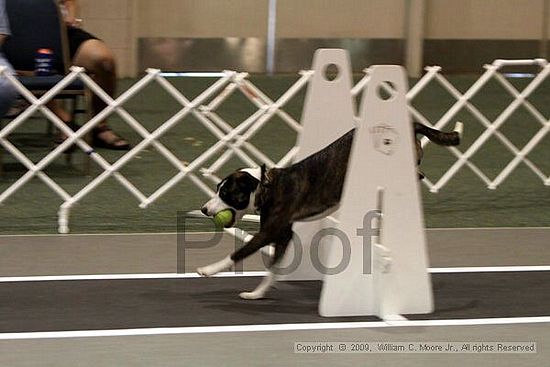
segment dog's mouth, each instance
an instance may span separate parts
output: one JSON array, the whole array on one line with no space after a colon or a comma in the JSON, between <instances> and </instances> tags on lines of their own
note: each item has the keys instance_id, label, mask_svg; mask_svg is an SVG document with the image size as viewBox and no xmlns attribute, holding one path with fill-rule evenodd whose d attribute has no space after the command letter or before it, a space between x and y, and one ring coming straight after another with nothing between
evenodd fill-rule
<instances>
[{"instance_id":1,"label":"dog's mouth","mask_svg":"<svg viewBox=\"0 0 550 367\"><path fill-rule=\"evenodd\" d=\"M232 214L232 217L231 222L224 226L225 228L229 228L233 227L236 222L237 218L236 217L237 214L235 210L231 209L230 210Z\"/></svg>"},{"instance_id":2,"label":"dog's mouth","mask_svg":"<svg viewBox=\"0 0 550 367\"><path fill-rule=\"evenodd\" d=\"M237 213L234 209L230 208L231 209L226 209L224 210L229 210L231 213L231 220L228 222L223 224L224 229L225 228L229 228L233 227L237 220ZM219 213L217 213L212 217L214 217Z\"/></svg>"}]
</instances>

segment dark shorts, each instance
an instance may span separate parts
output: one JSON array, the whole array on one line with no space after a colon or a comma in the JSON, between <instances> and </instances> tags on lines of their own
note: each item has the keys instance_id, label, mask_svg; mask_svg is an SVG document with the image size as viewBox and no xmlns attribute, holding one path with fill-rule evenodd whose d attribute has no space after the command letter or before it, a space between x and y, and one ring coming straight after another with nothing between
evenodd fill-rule
<instances>
[{"instance_id":1,"label":"dark shorts","mask_svg":"<svg viewBox=\"0 0 550 367\"><path fill-rule=\"evenodd\" d=\"M68 42L69 46L70 55L71 59L73 58L80 45L86 41L92 39L98 39L98 38L80 28L71 27L67 27Z\"/></svg>"}]
</instances>

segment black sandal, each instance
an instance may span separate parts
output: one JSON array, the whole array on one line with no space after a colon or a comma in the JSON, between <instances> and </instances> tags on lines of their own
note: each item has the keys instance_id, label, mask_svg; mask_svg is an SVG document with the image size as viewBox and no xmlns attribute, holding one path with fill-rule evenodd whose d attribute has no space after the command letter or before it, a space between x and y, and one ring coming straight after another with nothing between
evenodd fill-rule
<instances>
[{"instance_id":1,"label":"black sandal","mask_svg":"<svg viewBox=\"0 0 550 367\"><path fill-rule=\"evenodd\" d=\"M130 146L129 142L115 133L107 125L103 125L97 127L93 129L92 138L92 143L95 147L99 147L114 150L129 150ZM113 139L109 141L105 138L101 138L100 135L105 132L111 132L113 136Z\"/></svg>"}]
</instances>

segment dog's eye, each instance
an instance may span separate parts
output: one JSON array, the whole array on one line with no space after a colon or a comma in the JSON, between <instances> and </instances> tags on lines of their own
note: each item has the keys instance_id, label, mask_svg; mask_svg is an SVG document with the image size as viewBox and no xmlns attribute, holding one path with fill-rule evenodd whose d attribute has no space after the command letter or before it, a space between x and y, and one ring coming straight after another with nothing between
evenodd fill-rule
<instances>
[{"instance_id":1,"label":"dog's eye","mask_svg":"<svg viewBox=\"0 0 550 367\"><path fill-rule=\"evenodd\" d=\"M223 186L219 189L218 193L219 197L227 203L229 204L229 201L231 201L231 196L234 196L232 195L231 195L229 190L224 186Z\"/></svg>"},{"instance_id":2,"label":"dog's eye","mask_svg":"<svg viewBox=\"0 0 550 367\"><path fill-rule=\"evenodd\" d=\"M237 192L227 190L222 187L219 193L219 197L227 204L233 208L239 210L245 209L248 205L249 199L249 195L245 193L237 191Z\"/></svg>"}]
</instances>

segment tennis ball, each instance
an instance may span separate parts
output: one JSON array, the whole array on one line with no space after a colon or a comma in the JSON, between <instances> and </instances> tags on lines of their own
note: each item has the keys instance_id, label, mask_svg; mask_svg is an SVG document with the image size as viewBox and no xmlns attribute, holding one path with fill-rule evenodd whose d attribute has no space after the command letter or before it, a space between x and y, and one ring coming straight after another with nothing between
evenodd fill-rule
<instances>
[{"instance_id":1,"label":"tennis ball","mask_svg":"<svg viewBox=\"0 0 550 367\"><path fill-rule=\"evenodd\" d=\"M230 226L233 222L233 213L230 209L226 209L219 212L214 216L214 223L215 223L217 227L226 227Z\"/></svg>"}]
</instances>

